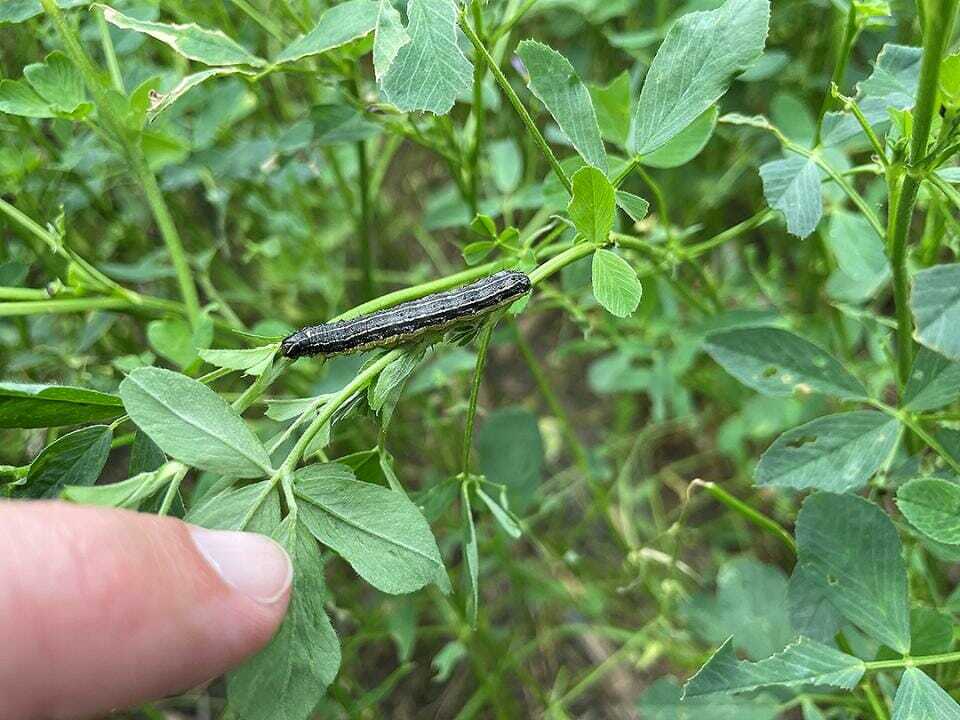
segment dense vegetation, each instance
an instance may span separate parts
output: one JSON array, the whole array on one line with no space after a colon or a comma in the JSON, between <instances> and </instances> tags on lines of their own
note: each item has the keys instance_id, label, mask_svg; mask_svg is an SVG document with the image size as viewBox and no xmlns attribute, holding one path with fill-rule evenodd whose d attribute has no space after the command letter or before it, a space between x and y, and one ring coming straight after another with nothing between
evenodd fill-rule
<instances>
[{"instance_id":1,"label":"dense vegetation","mask_svg":"<svg viewBox=\"0 0 960 720\"><path fill-rule=\"evenodd\" d=\"M228 718L393 717L894 718L960 718L957 567L960 556L960 210L960 55L951 55L959 0L686 0L399 0L271 0L157 1L11 0L0 4L0 421L0 494L15 498L57 498L180 516L204 526L266 532L285 544L296 566L291 613L268 648L220 682L141 710ZM296 327L384 308L507 269L529 273L533 294L473 325L366 354L288 361L278 342Z\"/></svg>"}]
</instances>

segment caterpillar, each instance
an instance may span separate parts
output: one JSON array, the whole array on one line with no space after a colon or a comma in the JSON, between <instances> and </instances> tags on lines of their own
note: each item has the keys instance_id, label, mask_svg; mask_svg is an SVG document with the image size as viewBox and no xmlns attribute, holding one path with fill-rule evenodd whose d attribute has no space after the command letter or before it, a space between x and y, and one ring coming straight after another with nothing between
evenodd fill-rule
<instances>
[{"instance_id":1,"label":"caterpillar","mask_svg":"<svg viewBox=\"0 0 960 720\"><path fill-rule=\"evenodd\" d=\"M320 355L329 356L353 353L377 347L388 347L408 342L423 335L458 324L471 322L513 302L531 290L531 280L525 273L514 271L502 271L452 290L437 293L352 319L327 323L306 327L285 338L281 344L281 353L288 358Z\"/></svg>"}]
</instances>

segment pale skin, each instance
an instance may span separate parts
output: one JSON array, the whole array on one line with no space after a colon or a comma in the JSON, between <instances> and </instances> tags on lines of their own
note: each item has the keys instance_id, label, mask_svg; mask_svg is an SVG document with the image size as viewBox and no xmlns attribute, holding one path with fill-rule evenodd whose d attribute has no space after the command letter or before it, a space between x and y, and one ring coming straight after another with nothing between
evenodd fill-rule
<instances>
[{"instance_id":1,"label":"pale skin","mask_svg":"<svg viewBox=\"0 0 960 720\"><path fill-rule=\"evenodd\" d=\"M55 720L92 717L195 687L236 666L267 643L280 625L289 601L292 572L287 555L278 544L258 534L205 531L178 520L120 510L84 507L58 502L0 501L0 720Z\"/></svg>"}]
</instances>

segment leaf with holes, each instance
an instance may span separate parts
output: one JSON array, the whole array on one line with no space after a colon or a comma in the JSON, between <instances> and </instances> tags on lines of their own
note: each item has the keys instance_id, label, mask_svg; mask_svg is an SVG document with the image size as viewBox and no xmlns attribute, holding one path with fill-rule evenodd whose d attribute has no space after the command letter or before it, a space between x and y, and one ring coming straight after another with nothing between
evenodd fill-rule
<instances>
[{"instance_id":1,"label":"leaf with holes","mask_svg":"<svg viewBox=\"0 0 960 720\"><path fill-rule=\"evenodd\" d=\"M820 492L812 495L805 501L797 519L798 564L811 584L820 590L833 607L848 620L874 639L905 655L910 649L910 628L907 577L899 536L890 518L877 506L857 496Z\"/></svg>"},{"instance_id":2,"label":"leaf with holes","mask_svg":"<svg viewBox=\"0 0 960 720\"><path fill-rule=\"evenodd\" d=\"M801 638L781 652L766 659L755 662L738 660L730 640L723 644L697 673L684 685L684 698L693 698L719 694L731 694L754 691L770 687L795 687L803 685L825 685L848 690L856 686L866 669L862 660L806 638Z\"/></svg>"},{"instance_id":3,"label":"leaf with holes","mask_svg":"<svg viewBox=\"0 0 960 720\"><path fill-rule=\"evenodd\" d=\"M877 411L857 411L823 417L792 429L781 435L762 456L756 468L755 478L756 484L799 489L816 489L844 492L860 488L879 470L890 457L900 437L901 425L897 420Z\"/></svg>"},{"instance_id":4,"label":"leaf with holes","mask_svg":"<svg viewBox=\"0 0 960 720\"><path fill-rule=\"evenodd\" d=\"M868 397L866 388L834 358L819 347L788 331L770 327L738 329L709 335L703 347L726 371L751 388L769 396L785 396L815 392L847 399L862 399Z\"/></svg>"}]
</instances>

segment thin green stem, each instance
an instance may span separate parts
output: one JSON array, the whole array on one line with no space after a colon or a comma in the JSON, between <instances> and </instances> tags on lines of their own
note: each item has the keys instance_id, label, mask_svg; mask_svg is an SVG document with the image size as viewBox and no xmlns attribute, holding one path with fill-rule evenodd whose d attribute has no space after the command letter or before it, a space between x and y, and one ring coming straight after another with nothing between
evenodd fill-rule
<instances>
[{"instance_id":1,"label":"thin green stem","mask_svg":"<svg viewBox=\"0 0 960 720\"><path fill-rule=\"evenodd\" d=\"M869 404L900 422L916 435L929 447L956 473L960 474L960 464L940 441L928 432L914 415L908 411L895 408L876 400L870 400Z\"/></svg>"},{"instance_id":2,"label":"thin green stem","mask_svg":"<svg viewBox=\"0 0 960 720\"><path fill-rule=\"evenodd\" d=\"M914 657L908 656L904 656L898 659L866 662L864 664L868 671L874 671L912 667L919 667L931 665L960 662L960 652L951 652L939 654Z\"/></svg>"},{"instance_id":3,"label":"thin green stem","mask_svg":"<svg viewBox=\"0 0 960 720\"><path fill-rule=\"evenodd\" d=\"M358 230L360 245L360 257L362 277L362 295L364 300L368 300L374 297L375 292L374 281L374 264L371 234L371 214L369 184L369 169L366 144L366 140L361 140L356 143L359 183L359 193L360 197L358 221Z\"/></svg>"},{"instance_id":4,"label":"thin green stem","mask_svg":"<svg viewBox=\"0 0 960 720\"><path fill-rule=\"evenodd\" d=\"M750 522L776 537L796 556L797 548L796 541L779 523L763 514L732 495L714 482L695 480L690 487L702 487L712 496L724 505L742 516Z\"/></svg>"},{"instance_id":5,"label":"thin green stem","mask_svg":"<svg viewBox=\"0 0 960 720\"><path fill-rule=\"evenodd\" d=\"M495 320L490 320L482 330L479 336L477 358L473 376L464 432L461 459L461 471L463 476L467 477L469 473L472 442L474 426L482 377L495 324Z\"/></svg>"},{"instance_id":6,"label":"thin green stem","mask_svg":"<svg viewBox=\"0 0 960 720\"><path fill-rule=\"evenodd\" d=\"M481 181L481 159L484 137L486 129L486 115L483 92L483 82L487 67L486 62L481 58L477 58L474 69L472 114L474 121L474 137L469 157L470 175L469 201L473 215L477 215ZM471 6L475 31L482 43L484 35L483 16L480 0L473 0Z\"/></svg>"},{"instance_id":7,"label":"thin green stem","mask_svg":"<svg viewBox=\"0 0 960 720\"><path fill-rule=\"evenodd\" d=\"M693 259L748 232L765 224L776 217L777 212L769 208L765 208L756 214L740 223L721 232L705 241L680 248L679 252L686 259Z\"/></svg>"},{"instance_id":8,"label":"thin green stem","mask_svg":"<svg viewBox=\"0 0 960 720\"><path fill-rule=\"evenodd\" d=\"M121 72L108 26L104 17L102 10L97 9L94 13L104 55L112 83L115 89L122 94L126 93Z\"/></svg>"},{"instance_id":9,"label":"thin green stem","mask_svg":"<svg viewBox=\"0 0 960 720\"><path fill-rule=\"evenodd\" d=\"M182 482L190 468L187 466L182 466L176 473L171 480L163 499L160 507L156 513L162 516L167 515L177 495Z\"/></svg>"},{"instance_id":10,"label":"thin green stem","mask_svg":"<svg viewBox=\"0 0 960 720\"><path fill-rule=\"evenodd\" d=\"M567 265L592 253L603 245L587 242L579 242L548 260L529 273L530 280L533 285L537 285L557 272Z\"/></svg>"},{"instance_id":11,"label":"thin green stem","mask_svg":"<svg viewBox=\"0 0 960 720\"><path fill-rule=\"evenodd\" d=\"M528 132L569 194L573 192L571 180L567 176L556 157L506 77L465 18L461 13L461 28L474 47L480 59L484 61L490 69L496 81L520 117Z\"/></svg>"},{"instance_id":12,"label":"thin green stem","mask_svg":"<svg viewBox=\"0 0 960 720\"><path fill-rule=\"evenodd\" d=\"M815 134L814 147L820 145L823 122L827 112L832 108L833 98L831 89L833 85L841 86L846 70L853 45L859 32L857 21L857 14L858 10L856 2L851 2L847 15L843 38L833 71L830 84L825 93L818 116Z\"/></svg>"}]
</instances>

